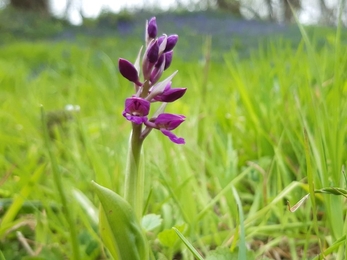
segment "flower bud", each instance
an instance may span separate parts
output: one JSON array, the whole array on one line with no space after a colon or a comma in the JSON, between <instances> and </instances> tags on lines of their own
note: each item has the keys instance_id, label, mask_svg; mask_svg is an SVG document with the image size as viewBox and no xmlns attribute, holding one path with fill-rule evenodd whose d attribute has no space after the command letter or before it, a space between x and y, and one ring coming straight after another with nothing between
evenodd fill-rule
<instances>
[{"instance_id":1,"label":"flower bud","mask_svg":"<svg viewBox=\"0 0 347 260\"><path fill-rule=\"evenodd\" d=\"M156 19L157 18L153 17L149 20L147 28L147 37L152 39L156 38L157 34L157 28Z\"/></svg>"},{"instance_id":2,"label":"flower bud","mask_svg":"<svg viewBox=\"0 0 347 260\"><path fill-rule=\"evenodd\" d=\"M164 52L167 52L172 50L175 46L178 40L178 35L174 34L175 35L171 35L167 37L167 42L166 47Z\"/></svg>"},{"instance_id":3,"label":"flower bud","mask_svg":"<svg viewBox=\"0 0 347 260\"><path fill-rule=\"evenodd\" d=\"M139 82L139 80L138 72L136 69L133 64L128 61L128 60L120 58L118 62L118 64L119 70L123 77L134 83L139 86L143 85Z\"/></svg>"},{"instance_id":4,"label":"flower bud","mask_svg":"<svg viewBox=\"0 0 347 260\"><path fill-rule=\"evenodd\" d=\"M146 55L149 62L154 64L155 63L158 61L159 55L159 46L157 41L154 41L150 46L147 51L147 53Z\"/></svg>"},{"instance_id":5,"label":"flower bud","mask_svg":"<svg viewBox=\"0 0 347 260\"><path fill-rule=\"evenodd\" d=\"M158 95L154 97L154 100L168 103L173 102L182 97L185 93L187 89L185 88L171 88L171 81L170 84L167 85L170 87L166 87L163 92L163 93Z\"/></svg>"},{"instance_id":6,"label":"flower bud","mask_svg":"<svg viewBox=\"0 0 347 260\"><path fill-rule=\"evenodd\" d=\"M144 79L147 80L150 78L151 72L153 67L158 60L159 56L159 48L157 40L155 40L155 41L151 43L146 52L143 61L142 67Z\"/></svg>"}]
</instances>

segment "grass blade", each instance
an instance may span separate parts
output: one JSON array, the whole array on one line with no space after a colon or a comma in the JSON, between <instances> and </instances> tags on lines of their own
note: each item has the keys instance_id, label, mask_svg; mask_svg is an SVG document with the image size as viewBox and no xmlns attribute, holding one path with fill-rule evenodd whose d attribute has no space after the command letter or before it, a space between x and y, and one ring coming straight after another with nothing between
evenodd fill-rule
<instances>
[{"instance_id":1,"label":"grass blade","mask_svg":"<svg viewBox=\"0 0 347 260\"><path fill-rule=\"evenodd\" d=\"M195 257L199 260L204 260L202 256L199 253L193 246L184 236L177 228L173 227L172 229L175 231L182 241L187 247Z\"/></svg>"}]
</instances>

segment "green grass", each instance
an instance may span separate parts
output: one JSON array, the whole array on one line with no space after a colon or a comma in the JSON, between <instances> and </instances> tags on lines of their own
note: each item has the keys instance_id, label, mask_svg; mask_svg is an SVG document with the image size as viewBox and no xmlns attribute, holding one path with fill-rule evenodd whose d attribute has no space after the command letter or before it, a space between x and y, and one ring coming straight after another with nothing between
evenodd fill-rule
<instances>
[{"instance_id":1,"label":"green grass","mask_svg":"<svg viewBox=\"0 0 347 260\"><path fill-rule=\"evenodd\" d=\"M167 111L186 115L188 120L175 132L186 139L187 144L183 146L173 145L157 131L153 131L144 143L144 153L148 201L147 212L160 215L163 221L161 225L148 234L153 256L157 259L181 259L192 259L191 253L171 228L176 226L200 254L211 259L219 253L228 259L242 255L245 248L239 241L245 241L251 250L249 258L274 259L275 252L285 254L283 259L309 259L327 250L326 259L344 259L347 226L344 198L332 195L316 195L313 204L309 200L293 214L287 209L286 202L295 203L312 190L332 186L345 188L346 183L341 170L346 161L347 100L346 47L340 39L330 35L324 43L310 36L309 43L303 41L294 48L290 42L274 40L253 51L247 59L240 58L236 51L226 53L222 62L213 60L208 65L194 60L188 61L178 54L169 70L179 69L172 86L188 88L187 94L179 101L169 106ZM71 226L65 215L68 210L73 222L82 259L105 259L107 254L100 241L97 225L98 202L91 185L91 179L123 195L124 171L130 125L121 115L125 98L132 94L132 86L119 75L116 65L119 56L134 61L139 43L113 37L82 42L22 42L3 45L0 52L0 259L72 259ZM69 209L62 209L61 198L57 189L52 165L44 139L40 115L41 105L51 123L50 130L52 151ZM80 105L81 111L68 116L63 108L68 104ZM33 257L20 238L20 233L31 248ZM218 251L210 252L217 248L228 248Z\"/></svg>"}]
</instances>

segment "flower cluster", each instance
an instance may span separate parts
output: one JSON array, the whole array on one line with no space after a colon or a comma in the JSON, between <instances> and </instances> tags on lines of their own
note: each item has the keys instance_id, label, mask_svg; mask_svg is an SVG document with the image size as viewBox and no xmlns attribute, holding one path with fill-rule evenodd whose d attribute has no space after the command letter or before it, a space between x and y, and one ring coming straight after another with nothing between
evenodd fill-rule
<instances>
[{"instance_id":1,"label":"flower cluster","mask_svg":"<svg viewBox=\"0 0 347 260\"><path fill-rule=\"evenodd\" d=\"M163 81L159 81L164 71L170 66L173 55L173 50L178 40L178 36L174 34L168 36L164 34L157 38L157 29L156 18L152 17L146 24L146 48L142 60L142 64L140 64L141 49L134 64L125 59L120 58L118 62L120 72L123 76L134 84L135 94L125 100L125 108L122 115L128 120L137 125L144 124L145 128L141 133L141 139L145 138L153 128L159 130L173 142L179 144L184 144L185 140L174 135L171 131L178 127L185 120L185 116L173 114L164 113L167 103L173 102L183 96L186 92L186 88L172 88L172 78L176 75L177 71ZM152 117L148 118L151 104L155 102L162 102L162 104ZM144 78L140 80L140 70Z\"/></svg>"}]
</instances>

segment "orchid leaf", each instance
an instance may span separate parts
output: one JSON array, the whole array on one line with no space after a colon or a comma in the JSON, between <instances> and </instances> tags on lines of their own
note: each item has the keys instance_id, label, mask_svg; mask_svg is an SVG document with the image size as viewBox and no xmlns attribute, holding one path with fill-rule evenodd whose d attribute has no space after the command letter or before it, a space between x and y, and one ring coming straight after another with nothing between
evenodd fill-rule
<instances>
[{"instance_id":1,"label":"orchid leaf","mask_svg":"<svg viewBox=\"0 0 347 260\"><path fill-rule=\"evenodd\" d=\"M126 260L130 259L135 260L142 260L148 258L148 251L146 241L140 225L136 218L133 210L129 204L122 197L110 190L92 181L96 193L101 203L101 207L99 219L99 224L101 236L105 245L114 259L117 260Z\"/></svg>"}]
</instances>

